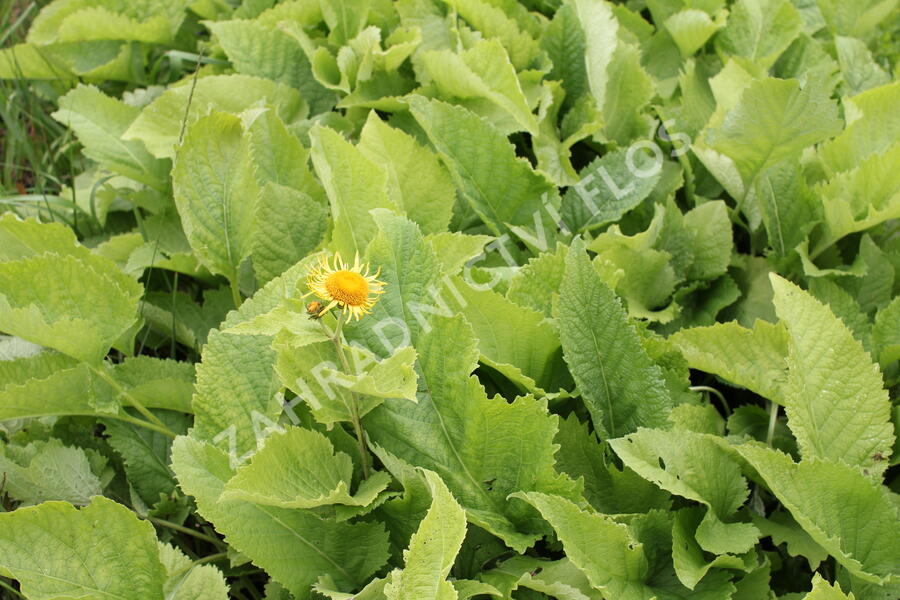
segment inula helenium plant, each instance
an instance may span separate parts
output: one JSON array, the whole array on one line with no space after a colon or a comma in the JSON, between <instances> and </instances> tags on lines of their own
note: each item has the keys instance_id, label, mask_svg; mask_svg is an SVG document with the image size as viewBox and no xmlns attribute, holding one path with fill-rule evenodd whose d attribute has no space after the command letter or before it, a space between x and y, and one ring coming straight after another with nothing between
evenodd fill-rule
<instances>
[{"instance_id":1,"label":"inula helenium plant","mask_svg":"<svg viewBox=\"0 0 900 600\"><path fill-rule=\"evenodd\" d=\"M897 600L900 596L900 37L900 0L5 0L0 13L0 600Z\"/></svg>"}]
</instances>

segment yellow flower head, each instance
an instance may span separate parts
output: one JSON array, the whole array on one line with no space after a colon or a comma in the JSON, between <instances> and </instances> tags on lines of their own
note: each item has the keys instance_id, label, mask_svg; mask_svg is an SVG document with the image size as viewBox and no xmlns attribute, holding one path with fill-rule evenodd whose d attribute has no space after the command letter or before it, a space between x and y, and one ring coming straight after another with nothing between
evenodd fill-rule
<instances>
[{"instance_id":1,"label":"yellow flower head","mask_svg":"<svg viewBox=\"0 0 900 600\"><path fill-rule=\"evenodd\" d=\"M311 270L307 277L307 285L311 293L328 303L319 311L317 316L321 316L336 306L357 319L370 312L383 290L384 283L377 279L380 269L374 274L370 275L368 265L360 264L358 253L352 266L342 260L339 254L335 253L332 266L325 257L320 258L319 265Z\"/></svg>"}]
</instances>

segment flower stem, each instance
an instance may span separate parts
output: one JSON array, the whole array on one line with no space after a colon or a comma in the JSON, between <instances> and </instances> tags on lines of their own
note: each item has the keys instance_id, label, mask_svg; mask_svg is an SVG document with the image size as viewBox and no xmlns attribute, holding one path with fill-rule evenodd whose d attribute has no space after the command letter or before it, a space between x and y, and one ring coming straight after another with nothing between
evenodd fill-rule
<instances>
[{"instance_id":1,"label":"flower stem","mask_svg":"<svg viewBox=\"0 0 900 600\"><path fill-rule=\"evenodd\" d=\"M369 456L365 440L365 434L359 414L359 399L355 391L349 390L351 400L349 408L350 412L351 420L353 426L361 461L363 476L364 480L369 477ZM346 320L346 313L342 310L339 314L333 335L331 337L341 361L345 372L350 375L354 374L346 355L343 340L342 328Z\"/></svg>"},{"instance_id":2,"label":"flower stem","mask_svg":"<svg viewBox=\"0 0 900 600\"><path fill-rule=\"evenodd\" d=\"M149 427L173 438L178 436L136 398L131 394L107 372L105 366L98 368L93 365L88 364L92 371L102 379L120 395L125 399L152 424L156 426L156 428ZM122 419L131 422L140 421L138 420ZM134 424L144 424L141 422Z\"/></svg>"}]
</instances>

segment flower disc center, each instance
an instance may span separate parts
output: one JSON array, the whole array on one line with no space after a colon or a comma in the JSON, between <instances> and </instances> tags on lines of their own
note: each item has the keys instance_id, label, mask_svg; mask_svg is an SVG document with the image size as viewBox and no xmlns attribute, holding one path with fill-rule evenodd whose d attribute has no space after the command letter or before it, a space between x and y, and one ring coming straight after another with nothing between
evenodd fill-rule
<instances>
[{"instance_id":1,"label":"flower disc center","mask_svg":"<svg viewBox=\"0 0 900 600\"><path fill-rule=\"evenodd\" d=\"M361 275L353 271L345 270L339 270L330 274L325 281L325 286L331 298L342 304L353 306L361 306L367 301L369 290L369 285L365 278Z\"/></svg>"}]
</instances>

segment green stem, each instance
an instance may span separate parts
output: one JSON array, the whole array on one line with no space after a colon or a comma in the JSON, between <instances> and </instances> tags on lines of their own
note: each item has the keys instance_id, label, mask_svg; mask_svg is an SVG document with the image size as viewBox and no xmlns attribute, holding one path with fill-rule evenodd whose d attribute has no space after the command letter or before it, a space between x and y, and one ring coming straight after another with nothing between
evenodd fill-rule
<instances>
[{"instance_id":1,"label":"green stem","mask_svg":"<svg viewBox=\"0 0 900 600\"><path fill-rule=\"evenodd\" d=\"M133 396L112 377L109 374L104 367L98 368L93 365L89 365L93 371L120 395L124 398L149 421L158 427L161 432L174 439L178 435L169 428L157 417L138 400Z\"/></svg>"},{"instance_id":2,"label":"green stem","mask_svg":"<svg viewBox=\"0 0 900 600\"><path fill-rule=\"evenodd\" d=\"M718 397L727 415L731 414L730 406L728 405L727 401L722 393L718 390L709 386L699 385L701 386L693 386L689 387L689 390L695 392L706 392L714 395Z\"/></svg>"},{"instance_id":3,"label":"green stem","mask_svg":"<svg viewBox=\"0 0 900 600\"><path fill-rule=\"evenodd\" d=\"M365 441L365 435L359 415L358 404L358 400L355 393L351 392L352 399L351 414L354 430L357 441L357 445L361 460L362 466L363 478L366 479L369 477L369 459Z\"/></svg>"},{"instance_id":4,"label":"green stem","mask_svg":"<svg viewBox=\"0 0 900 600\"><path fill-rule=\"evenodd\" d=\"M365 439L365 434L359 414L359 400L357 395L354 391L349 390L351 398L350 408L351 420L353 426L362 465L363 479L369 478L369 457ZM352 369L346 356L342 334L342 329L345 322L346 313L341 311L337 320L334 332L331 338L342 363L345 373L353 375L355 371Z\"/></svg>"},{"instance_id":5,"label":"green stem","mask_svg":"<svg viewBox=\"0 0 900 600\"><path fill-rule=\"evenodd\" d=\"M184 117L183 117L179 136L178 145L180 146L183 142L186 131L188 119L199 75L201 69L203 56L206 50L205 46L201 46L199 56L193 77L191 87L185 109Z\"/></svg>"},{"instance_id":6,"label":"green stem","mask_svg":"<svg viewBox=\"0 0 900 600\"><path fill-rule=\"evenodd\" d=\"M161 527L165 527L194 537L201 540L206 541L217 546L221 543L219 539L196 531L184 526L161 519L153 517L146 517L150 522Z\"/></svg>"},{"instance_id":7,"label":"green stem","mask_svg":"<svg viewBox=\"0 0 900 600\"><path fill-rule=\"evenodd\" d=\"M182 568L169 575L169 579L171 579L187 573L197 566L207 563L213 562L227 558L227 552L221 552L215 554L209 555L196 560Z\"/></svg>"},{"instance_id":8,"label":"green stem","mask_svg":"<svg viewBox=\"0 0 900 600\"><path fill-rule=\"evenodd\" d=\"M235 309L239 309L242 303L242 299L238 283L236 279L231 279L229 283L230 283L230 287L233 301L235 306Z\"/></svg>"},{"instance_id":9,"label":"green stem","mask_svg":"<svg viewBox=\"0 0 900 600\"><path fill-rule=\"evenodd\" d=\"M692 208L697 206L695 191L695 182L693 170L688 154L684 153L679 155L677 158L683 169L685 180L685 195Z\"/></svg>"},{"instance_id":10,"label":"green stem","mask_svg":"<svg viewBox=\"0 0 900 600\"><path fill-rule=\"evenodd\" d=\"M167 428L163 428L142 419L139 419L125 413L117 415L110 414L108 415L101 415L105 417L119 420L148 429L167 436L168 437L175 437L174 433Z\"/></svg>"},{"instance_id":11,"label":"green stem","mask_svg":"<svg viewBox=\"0 0 900 600\"><path fill-rule=\"evenodd\" d=\"M252 596L253 600L262 600L262 597L248 577L242 575L240 578L241 583L244 585L244 589Z\"/></svg>"},{"instance_id":12,"label":"green stem","mask_svg":"<svg viewBox=\"0 0 900 600\"><path fill-rule=\"evenodd\" d=\"M19 598L25 598L25 596L23 595L8 584L2 579L0 579L0 587L12 593Z\"/></svg>"},{"instance_id":13,"label":"green stem","mask_svg":"<svg viewBox=\"0 0 900 600\"><path fill-rule=\"evenodd\" d=\"M772 446L777 420L779 408L778 404L771 402L769 404L769 420L766 440L767 446Z\"/></svg>"},{"instance_id":14,"label":"green stem","mask_svg":"<svg viewBox=\"0 0 900 600\"><path fill-rule=\"evenodd\" d=\"M198 565L213 562L227 558L228 554L226 551L206 556L194 561L193 565Z\"/></svg>"}]
</instances>

